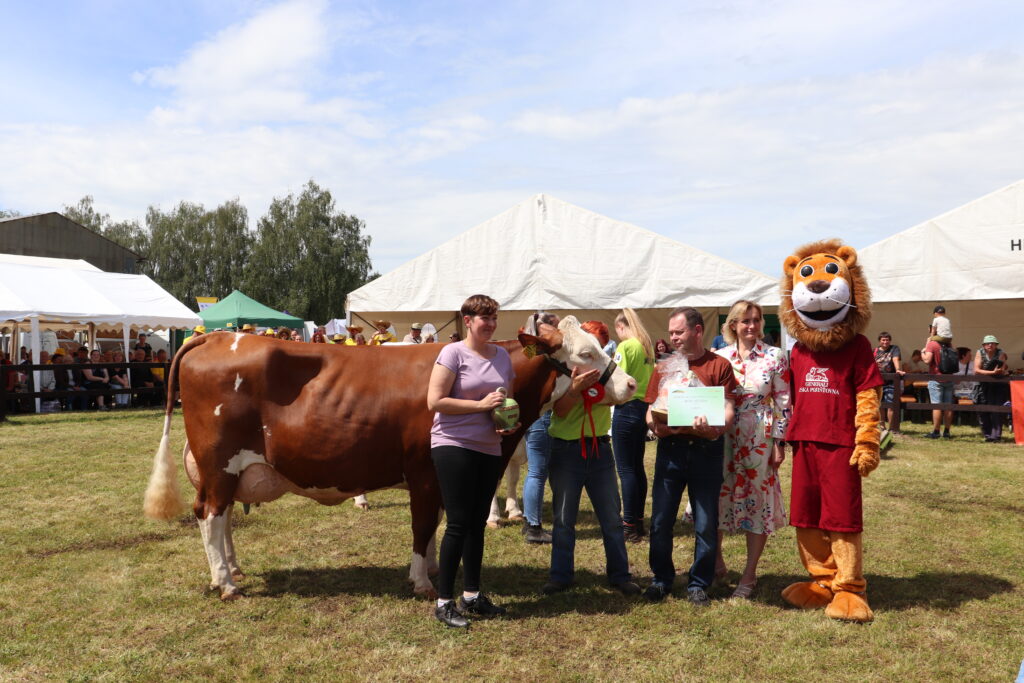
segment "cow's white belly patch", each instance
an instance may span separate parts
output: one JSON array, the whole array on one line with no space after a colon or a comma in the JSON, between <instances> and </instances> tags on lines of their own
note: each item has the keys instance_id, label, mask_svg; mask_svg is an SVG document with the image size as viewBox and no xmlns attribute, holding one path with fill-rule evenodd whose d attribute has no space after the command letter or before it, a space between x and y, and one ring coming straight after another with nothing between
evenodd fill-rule
<instances>
[{"instance_id":1,"label":"cow's white belly patch","mask_svg":"<svg viewBox=\"0 0 1024 683\"><path fill-rule=\"evenodd\" d=\"M235 337L235 341L233 343L230 348L231 351L237 351L240 340L246 335L243 333L236 333Z\"/></svg>"},{"instance_id":2,"label":"cow's white belly patch","mask_svg":"<svg viewBox=\"0 0 1024 683\"><path fill-rule=\"evenodd\" d=\"M253 464L267 464L265 457L263 455L247 449L241 449L236 455L232 456L224 470L230 474L238 475L249 466Z\"/></svg>"},{"instance_id":3,"label":"cow's white belly patch","mask_svg":"<svg viewBox=\"0 0 1024 683\"><path fill-rule=\"evenodd\" d=\"M240 374L236 373L236 378L234 386L234 391L237 392L238 390L240 385L242 384L243 380L240 376Z\"/></svg>"}]
</instances>

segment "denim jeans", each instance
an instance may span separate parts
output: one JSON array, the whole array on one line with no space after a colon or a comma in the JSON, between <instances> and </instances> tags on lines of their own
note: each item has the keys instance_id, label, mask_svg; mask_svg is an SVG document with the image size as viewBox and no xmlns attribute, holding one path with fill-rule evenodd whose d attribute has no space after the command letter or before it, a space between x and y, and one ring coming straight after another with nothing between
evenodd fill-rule
<instances>
[{"instance_id":1,"label":"denim jeans","mask_svg":"<svg viewBox=\"0 0 1024 683\"><path fill-rule=\"evenodd\" d=\"M623 522L632 525L644 519L648 485L644 463L647 430L646 415L648 404L641 400L636 399L616 407L613 414L612 431L613 449L617 472L621 483L622 494Z\"/></svg>"},{"instance_id":2,"label":"denim jeans","mask_svg":"<svg viewBox=\"0 0 1024 683\"><path fill-rule=\"evenodd\" d=\"M612 453L607 437L599 438L597 451L593 450L591 438L585 440L588 456L585 460L581 454L580 441L552 440L550 478L553 494L554 516L550 577L552 581L565 584L571 583L574 575L574 549L576 536L575 529L582 491L586 489L601 528L606 560L606 572L610 583L617 584L631 579L620 514L620 502Z\"/></svg>"},{"instance_id":3,"label":"denim jeans","mask_svg":"<svg viewBox=\"0 0 1024 683\"><path fill-rule=\"evenodd\" d=\"M524 482L523 497L524 514L529 525L538 526L542 524L542 514L545 483L548 478L549 463L551 455L551 438L548 433L552 413L548 411L541 415L530 427L525 435L528 464L526 477Z\"/></svg>"},{"instance_id":4,"label":"denim jeans","mask_svg":"<svg viewBox=\"0 0 1024 683\"><path fill-rule=\"evenodd\" d=\"M675 567L672 559L673 541L673 528L677 517L683 491L689 484L689 498L693 511L695 531L694 561L689 571L688 588L708 588L713 581L718 539L718 510L719 493L723 479L723 437L713 440L676 436L659 439L652 490L652 523L650 533L650 566L656 583L670 591L675 575Z\"/></svg>"}]
</instances>

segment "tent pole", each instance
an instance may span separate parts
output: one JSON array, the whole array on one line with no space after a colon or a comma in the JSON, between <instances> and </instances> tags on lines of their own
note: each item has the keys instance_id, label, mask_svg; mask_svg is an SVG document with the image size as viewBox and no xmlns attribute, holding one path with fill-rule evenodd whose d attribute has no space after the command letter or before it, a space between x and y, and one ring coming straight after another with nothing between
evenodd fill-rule
<instances>
[{"instance_id":1,"label":"tent pole","mask_svg":"<svg viewBox=\"0 0 1024 683\"><path fill-rule=\"evenodd\" d=\"M40 354L41 344L39 320L38 316L32 316L30 319L32 364L40 364ZM40 370L33 370L33 391L38 392L40 389ZM38 415L41 411L41 398L37 397L35 400L35 411Z\"/></svg>"},{"instance_id":2,"label":"tent pole","mask_svg":"<svg viewBox=\"0 0 1024 683\"><path fill-rule=\"evenodd\" d=\"M96 345L97 342L95 324L90 322L87 329L88 339L87 345L89 348L90 352L98 347Z\"/></svg>"}]
</instances>

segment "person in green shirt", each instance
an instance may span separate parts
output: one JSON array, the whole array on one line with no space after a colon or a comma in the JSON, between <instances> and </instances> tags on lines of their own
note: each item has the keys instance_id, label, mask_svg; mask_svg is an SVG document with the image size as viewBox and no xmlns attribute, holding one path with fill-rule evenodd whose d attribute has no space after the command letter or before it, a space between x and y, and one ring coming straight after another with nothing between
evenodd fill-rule
<instances>
[{"instance_id":1,"label":"person in green shirt","mask_svg":"<svg viewBox=\"0 0 1024 683\"><path fill-rule=\"evenodd\" d=\"M572 585L574 574L575 528L582 492L585 487L600 524L606 558L606 570L610 585L626 595L639 595L640 589L630 574L620 513L620 502L608 434L612 425L609 405L593 405L588 412L584 404L583 393L595 385L601 373L598 369L585 370L575 366L572 370L570 388L554 404L548 432L552 438L549 477L553 495L554 523L553 527L550 578L542 590L546 595L566 590ZM587 331L588 322L581 326Z\"/></svg>"},{"instance_id":2,"label":"person in green shirt","mask_svg":"<svg viewBox=\"0 0 1024 683\"><path fill-rule=\"evenodd\" d=\"M644 523L648 483L644 463L647 431L646 416L648 404L643 400L655 365L655 355L654 346L650 336L632 308L624 308L615 319L615 330L620 340L614 359L620 368L637 381L637 391L631 400L615 408L611 434L616 467L621 485L624 529L626 541L637 543L645 538Z\"/></svg>"}]
</instances>

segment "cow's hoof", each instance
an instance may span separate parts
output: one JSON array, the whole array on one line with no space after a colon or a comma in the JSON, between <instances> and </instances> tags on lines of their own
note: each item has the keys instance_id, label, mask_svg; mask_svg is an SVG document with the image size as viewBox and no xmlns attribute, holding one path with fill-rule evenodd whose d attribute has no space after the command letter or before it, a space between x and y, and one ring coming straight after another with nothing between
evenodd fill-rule
<instances>
[{"instance_id":1,"label":"cow's hoof","mask_svg":"<svg viewBox=\"0 0 1024 683\"><path fill-rule=\"evenodd\" d=\"M524 521L524 516L521 514L517 514L508 516L508 523L518 523Z\"/></svg>"},{"instance_id":2,"label":"cow's hoof","mask_svg":"<svg viewBox=\"0 0 1024 683\"><path fill-rule=\"evenodd\" d=\"M244 597L242 593L235 587L227 587L229 588L222 589L220 597L221 601L228 602L240 599Z\"/></svg>"},{"instance_id":3,"label":"cow's hoof","mask_svg":"<svg viewBox=\"0 0 1024 683\"><path fill-rule=\"evenodd\" d=\"M861 623L867 623L873 621L873 613L865 599L864 595L847 591L838 591L824 612L831 619Z\"/></svg>"},{"instance_id":4,"label":"cow's hoof","mask_svg":"<svg viewBox=\"0 0 1024 683\"><path fill-rule=\"evenodd\" d=\"M803 609L817 609L830 604L833 599L832 590L814 581L809 582L800 582L792 584L783 590L781 596L790 604Z\"/></svg>"},{"instance_id":5,"label":"cow's hoof","mask_svg":"<svg viewBox=\"0 0 1024 683\"><path fill-rule=\"evenodd\" d=\"M486 523L487 528L494 529L498 529L500 526L498 522L489 520Z\"/></svg>"},{"instance_id":6,"label":"cow's hoof","mask_svg":"<svg viewBox=\"0 0 1024 683\"><path fill-rule=\"evenodd\" d=\"M370 507L369 503L355 503L354 505L358 508L365 511L370 509Z\"/></svg>"},{"instance_id":7,"label":"cow's hoof","mask_svg":"<svg viewBox=\"0 0 1024 683\"><path fill-rule=\"evenodd\" d=\"M239 569L236 569L231 572L231 576L233 580L237 581L242 580L246 578L246 576L243 571Z\"/></svg>"},{"instance_id":8,"label":"cow's hoof","mask_svg":"<svg viewBox=\"0 0 1024 683\"><path fill-rule=\"evenodd\" d=\"M418 588L414 588L414 595L431 600L437 600L438 596L436 589L432 585L428 587Z\"/></svg>"}]
</instances>

